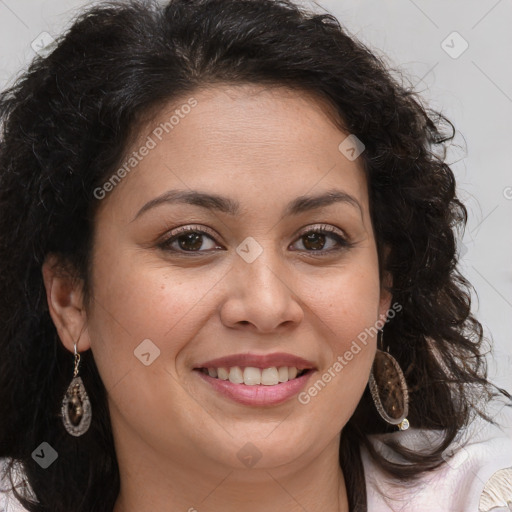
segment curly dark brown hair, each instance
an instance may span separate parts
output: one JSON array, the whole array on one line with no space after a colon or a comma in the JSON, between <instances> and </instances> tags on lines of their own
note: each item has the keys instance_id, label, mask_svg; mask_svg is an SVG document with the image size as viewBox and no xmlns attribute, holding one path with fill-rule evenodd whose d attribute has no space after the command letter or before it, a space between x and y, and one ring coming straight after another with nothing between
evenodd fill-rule
<instances>
[{"instance_id":1,"label":"curly dark brown hair","mask_svg":"<svg viewBox=\"0 0 512 512\"><path fill-rule=\"evenodd\" d=\"M143 118L170 100L205 85L217 83L279 85L313 93L329 103L341 120L340 128L364 141L365 150L360 157L368 179L372 221L376 235L381 273L388 270L394 279L390 292L403 309L386 327L386 342L404 370L410 394L409 421L416 428L443 430L442 442L427 453L407 450L395 439L390 446L403 457L403 463L391 462L373 448L369 435L391 431L375 411L368 388L342 434L339 459L345 476L351 511L366 511L365 479L359 449L363 444L380 467L404 482L444 463L442 453L470 421L479 400L509 394L487 380L482 326L471 313L470 286L457 269L456 233L466 225L467 211L456 195L454 176L442 151L454 136L454 126L442 115L425 107L414 91L377 55L345 31L333 15L308 11L288 0L171 0L165 7L154 1L104 2L80 14L49 55L36 57L28 68L0 97L0 456L9 460L9 478L20 467L34 496L15 490L24 507L33 512L111 512L119 491L119 475L105 391L91 352L82 353L82 375L94 412L90 430L79 439L66 434L60 416L60 403L71 378L72 356L60 342L48 310L41 269L47 254L54 253L83 281L87 298L95 212L99 203L93 192L113 174ZM58 451L60 462L41 472L30 454L44 439ZM478 414L492 421L479 407Z\"/></svg>"}]
</instances>

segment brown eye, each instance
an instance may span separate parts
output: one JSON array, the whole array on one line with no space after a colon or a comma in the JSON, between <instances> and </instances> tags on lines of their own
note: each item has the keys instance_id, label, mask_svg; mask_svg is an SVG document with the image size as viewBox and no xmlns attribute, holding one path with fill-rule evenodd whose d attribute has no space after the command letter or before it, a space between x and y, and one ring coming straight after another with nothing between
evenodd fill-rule
<instances>
[{"instance_id":1,"label":"brown eye","mask_svg":"<svg viewBox=\"0 0 512 512\"><path fill-rule=\"evenodd\" d=\"M299 241L302 241L303 248L296 249L299 250L309 252L317 252L322 253L340 250L349 247L351 244L339 233L337 229L329 226L323 226L304 232L300 235Z\"/></svg>"},{"instance_id":2,"label":"brown eye","mask_svg":"<svg viewBox=\"0 0 512 512\"><path fill-rule=\"evenodd\" d=\"M319 233L314 232L309 234L302 237L304 245L306 249L317 250L322 250L325 244L326 238L325 234Z\"/></svg>"},{"instance_id":3,"label":"brown eye","mask_svg":"<svg viewBox=\"0 0 512 512\"><path fill-rule=\"evenodd\" d=\"M180 248L184 250L188 250L195 251L200 250L203 243L203 234L193 232L188 234L178 236L176 239Z\"/></svg>"},{"instance_id":4,"label":"brown eye","mask_svg":"<svg viewBox=\"0 0 512 512\"><path fill-rule=\"evenodd\" d=\"M220 248L211 235L202 230L187 227L171 232L171 234L159 247L164 250L183 253L187 252L191 253L196 252L210 251L211 249Z\"/></svg>"}]
</instances>

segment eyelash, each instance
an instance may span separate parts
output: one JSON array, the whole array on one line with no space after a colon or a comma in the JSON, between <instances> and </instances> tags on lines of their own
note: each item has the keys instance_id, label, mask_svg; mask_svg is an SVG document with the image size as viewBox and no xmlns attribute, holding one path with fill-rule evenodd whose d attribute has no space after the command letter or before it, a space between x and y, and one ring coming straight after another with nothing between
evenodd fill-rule
<instances>
[{"instance_id":1,"label":"eyelash","mask_svg":"<svg viewBox=\"0 0 512 512\"><path fill-rule=\"evenodd\" d=\"M334 239L338 243L339 247L334 249L310 250L298 250L298 252L305 252L311 255L323 255L347 249L353 246L345 237L341 235L337 229L328 225L318 225L303 231L297 237L297 241L309 234L325 234ZM213 234L203 228L191 225L175 229L170 234L158 247L163 250L178 253L185 255L201 255L212 250L187 251L182 249L174 249L169 246L179 239L182 235L194 233L206 236L216 242Z\"/></svg>"}]
</instances>

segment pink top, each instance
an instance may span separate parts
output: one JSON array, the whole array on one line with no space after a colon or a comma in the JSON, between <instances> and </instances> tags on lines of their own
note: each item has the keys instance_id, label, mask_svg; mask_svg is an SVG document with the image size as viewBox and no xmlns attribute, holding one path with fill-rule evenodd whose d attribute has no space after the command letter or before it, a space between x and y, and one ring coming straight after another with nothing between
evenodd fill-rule
<instances>
[{"instance_id":1,"label":"pink top","mask_svg":"<svg viewBox=\"0 0 512 512\"><path fill-rule=\"evenodd\" d=\"M512 511L512 407L504 407L490 416L499 424L498 428L478 417L464 433L464 437L455 447L466 439L470 440L462 449L448 450L444 451L446 463L432 472L424 473L419 481L408 490L404 485L394 488L370 458L366 448L361 452L365 470L369 512L487 512ZM381 439L391 436L399 436L402 443L417 449L434 442L439 435L438 431L422 431L411 428L406 431L401 431L391 434L372 436L375 447L388 453Z\"/></svg>"}]
</instances>

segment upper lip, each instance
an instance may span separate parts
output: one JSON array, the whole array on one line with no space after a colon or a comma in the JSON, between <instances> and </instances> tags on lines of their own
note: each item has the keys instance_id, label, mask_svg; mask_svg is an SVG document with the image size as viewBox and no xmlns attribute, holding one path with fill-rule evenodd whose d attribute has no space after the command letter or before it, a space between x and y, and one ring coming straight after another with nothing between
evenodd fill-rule
<instances>
[{"instance_id":1,"label":"upper lip","mask_svg":"<svg viewBox=\"0 0 512 512\"><path fill-rule=\"evenodd\" d=\"M243 367L253 367L263 369L273 367L283 367L281 366L295 367L299 370L304 369L315 369L314 363L298 356L285 353L277 353L261 355L246 353L244 354L236 354L213 359L199 364L194 368L209 368L232 367L236 366Z\"/></svg>"}]
</instances>

